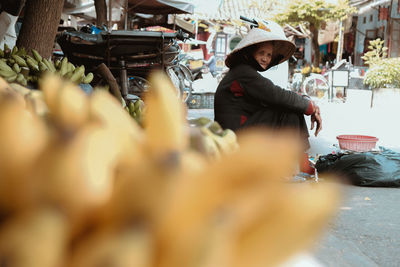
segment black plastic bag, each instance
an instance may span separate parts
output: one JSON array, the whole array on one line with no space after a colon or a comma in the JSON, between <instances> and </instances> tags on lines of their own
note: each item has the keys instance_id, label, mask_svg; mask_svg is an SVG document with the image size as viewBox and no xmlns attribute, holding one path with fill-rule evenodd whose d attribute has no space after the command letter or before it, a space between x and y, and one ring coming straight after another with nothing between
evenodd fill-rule
<instances>
[{"instance_id":1,"label":"black plastic bag","mask_svg":"<svg viewBox=\"0 0 400 267\"><path fill-rule=\"evenodd\" d=\"M381 151L379 152L346 153L330 154L321 156L318 160L315 166L319 174L328 173L332 173L342 175L350 179L352 184L361 186L390 187L400 187L400 153L395 152L381 147Z\"/></svg>"}]
</instances>

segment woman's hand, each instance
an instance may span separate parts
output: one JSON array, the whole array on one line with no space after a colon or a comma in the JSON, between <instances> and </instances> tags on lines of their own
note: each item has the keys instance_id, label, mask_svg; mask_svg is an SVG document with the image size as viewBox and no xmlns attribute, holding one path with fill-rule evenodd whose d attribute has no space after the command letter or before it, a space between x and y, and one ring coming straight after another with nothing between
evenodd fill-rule
<instances>
[{"instance_id":1,"label":"woman's hand","mask_svg":"<svg viewBox=\"0 0 400 267\"><path fill-rule=\"evenodd\" d=\"M314 127L315 122L317 126L315 130L315 136L319 135L318 134L322 129L322 119L320 113L320 108L314 103L313 102L314 107L314 111L312 115L311 116L311 126L310 130L313 130L314 128Z\"/></svg>"}]
</instances>

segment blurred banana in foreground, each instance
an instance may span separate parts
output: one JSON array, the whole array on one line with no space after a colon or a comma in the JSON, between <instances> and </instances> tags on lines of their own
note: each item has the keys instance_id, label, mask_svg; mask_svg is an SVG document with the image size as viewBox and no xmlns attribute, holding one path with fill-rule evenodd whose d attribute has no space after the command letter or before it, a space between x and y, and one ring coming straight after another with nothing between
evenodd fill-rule
<instances>
[{"instance_id":1,"label":"blurred banana in foreground","mask_svg":"<svg viewBox=\"0 0 400 267\"><path fill-rule=\"evenodd\" d=\"M144 100L147 107L147 111L143 119L144 126L147 139L147 148L150 153L157 157L158 156L163 157L169 154L182 152L187 144L188 134L185 121L185 117L183 103L176 96L175 92L176 90L170 80L163 74L158 72L157 72L151 76L150 83L152 86L146 94Z\"/></svg>"},{"instance_id":2,"label":"blurred banana in foreground","mask_svg":"<svg viewBox=\"0 0 400 267\"><path fill-rule=\"evenodd\" d=\"M289 183L288 178L295 174L301 147L292 132L242 132L238 136L230 130L223 129L213 120L198 118L195 128L184 120L186 111L166 75L157 72L151 79L152 86L145 98L146 108L143 115L143 129L111 94L100 89L89 96L82 93L76 86L53 75L45 76L40 83L41 92L10 86L0 78L0 204L0 262L12 267L61 266L69 267L128 266L157 267L244 267L277 266L297 251L309 248L335 212L339 199L338 186L327 182L316 184ZM57 67L69 70L70 66L66 60ZM38 109L41 105L47 108L40 117ZM35 54L29 61L36 61L41 58ZM22 50L6 51L17 55Z\"/></svg>"}]
</instances>

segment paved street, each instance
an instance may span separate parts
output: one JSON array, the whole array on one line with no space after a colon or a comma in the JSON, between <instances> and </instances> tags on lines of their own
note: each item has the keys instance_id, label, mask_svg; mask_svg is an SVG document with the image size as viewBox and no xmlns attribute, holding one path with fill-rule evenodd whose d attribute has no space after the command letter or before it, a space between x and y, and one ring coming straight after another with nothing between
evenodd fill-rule
<instances>
[{"instance_id":1,"label":"paved street","mask_svg":"<svg viewBox=\"0 0 400 267\"><path fill-rule=\"evenodd\" d=\"M343 185L344 199L337 216L318 243L313 255L322 266L358 266L362 267L377 266L400 266L400 210L399 206L400 200L400 190L396 188L371 188ZM311 145L310 154L327 154L337 149L333 144L337 144L336 136L340 134L364 134L379 137L378 145L400 152L400 125L396 120L400 109L396 106L383 106L370 108L370 91L350 90L346 103L330 103L322 101L319 102L323 118L323 130L318 137L311 136L310 141ZM213 109L189 110L188 117L192 118L204 116L213 119ZM315 265L300 265L302 266L316 266Z\"/></svg>"}]
</instances>

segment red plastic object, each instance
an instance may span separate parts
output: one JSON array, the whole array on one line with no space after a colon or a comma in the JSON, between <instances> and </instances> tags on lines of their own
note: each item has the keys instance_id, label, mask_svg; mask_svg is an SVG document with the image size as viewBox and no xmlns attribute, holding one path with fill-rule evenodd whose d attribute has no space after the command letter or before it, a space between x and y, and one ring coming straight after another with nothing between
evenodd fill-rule
<instances>
[{"instance_id":1,"label":"red plastic object","mask_svg":"<svg viewBox=\"0 0 400 267\"><path fill-rule=\"evenodd\" d=\"M342 149L360 152L364 152L369 151L374 148L375 148L376 144L376 143L379 139L373 136L357 135L341 135L337 136L337 140L338 138L340 148Z\"/></svg>"}]
</instances>

